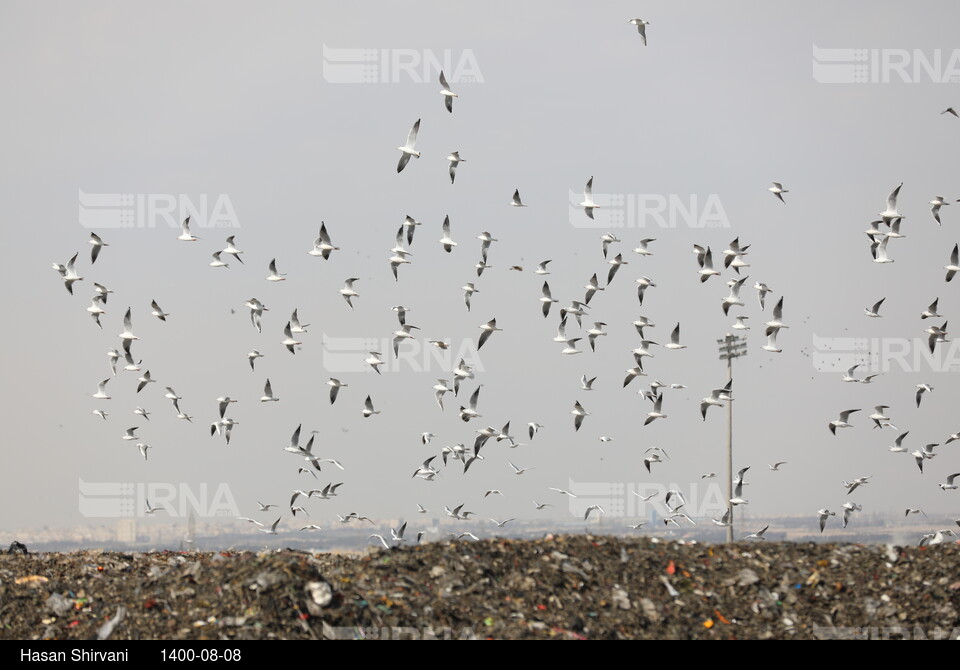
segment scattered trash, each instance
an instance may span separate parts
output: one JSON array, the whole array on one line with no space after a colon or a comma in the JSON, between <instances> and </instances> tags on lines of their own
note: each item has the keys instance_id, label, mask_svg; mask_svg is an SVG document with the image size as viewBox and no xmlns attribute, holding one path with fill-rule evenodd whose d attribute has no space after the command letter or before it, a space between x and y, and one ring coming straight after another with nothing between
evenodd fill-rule
<instances>
[{"instance_id":1,"label":"scattered trash","mask_svg":"<svg viewBox=\"0 0 960 670\"><path fill-rule=\"evenodd\" d=\"M46 600L45 604L46 610L52 612L58 617L63 616L74 608L74 601L65 597L58 593L54 593Z\"/></svg>"},{"instance_id":2,"label":"scattered trash","mask_svg":"<svg viewBox=\"0 0 960 670\"><path fill-rule=\"evenodd\" d=\"M611 599L614 605L623 610L631 610L631 603L628 594L618 585L614 585L614 587Z\"/></svg>"},{"instance_id":3,"label":"scattered trash","mask_svg":"<svg viewBox=\"0 0 960 670\"><path fill-rule=\"evenodd\" d=\"M37 587L49 581L48 578L41 575L29 575L16 578L15 580L15 584L22 585L26 584L32 586Z\"/></svg>"},{"instance_id":4,"label":"scattered trash","mask_svg":"<svg viewBox=\"0 0 960 670\"><path fill-rule=\"evenodd\" d=\"M115 629L124 618L126 614L126 608L120 605L114 617L105 623L98 629L97 636L97 640L104 640L108 639Z\"/></svg>"},{"instance_id":5,"label":"scattered trash","mask_svg":"<svg viewBox=\"0 0 960 670\"><path fill-rule=\"evenodd\" d=\"M29 552L26 546L18 541L13 541L9 547L7 553L14 555L28 555Z\"/></svg>"},{"instance_id":6,"label":"scattered trash","mask_svg":"<svg viewBox=\"0 0 960 670\"><path fill-rule=\"evenodd\" d=\"M946 544L927 548L813 544L712 545L645 539L559 535L537 540L492 539L466 544L444 542L394 548L388 553L376 550L357 556L289 551L139 554L93 551L64 554L0 554L0 631L9 639L310 639L598 639L651 638L824 639L862 630L882 635L895 630L913 636L960 635L953 623L960 620L960 547Z\"/></svg>"},{"instance_id":7,"label":"scattered trash","mask_svg":"<svg viewBox=\"0 0 960 670\"><path fill-rule=\"evenodd\" d=\"M680 594L674 587L666 577L661 577L660 579L666 588L670 596L675 598L680 596Z\"/></svg>"},{"instance_id":8,"label":"scattered trash","mask_svg":"<svg viewBox=\"0 0 960 670\"><path fill-rule=\"evenodd\" d=\"M307 608L310 614L315 616L320 615L323 609L330 605L333 600L334 595L333 590L329 583L322 581L313 581L307 583L304 588L308 597L306 602Z\"/></svg>"}]
</instances>

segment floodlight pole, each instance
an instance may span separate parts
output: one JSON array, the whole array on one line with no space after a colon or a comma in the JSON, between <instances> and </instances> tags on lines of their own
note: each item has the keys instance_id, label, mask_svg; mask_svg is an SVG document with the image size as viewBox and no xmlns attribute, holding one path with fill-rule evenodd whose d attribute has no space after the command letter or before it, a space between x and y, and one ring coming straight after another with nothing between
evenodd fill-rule
<instances>
[{"instance_id":1,"label":"floodlight pole","mask_svg":"<svg viewBox=\"0 0 960 670\"><path fill-rule=\"evenodd\" d=\"M733 499L733 425L732 400L727 400L727 417L728 421L727 432L727 508L729 525L727 527L727 542L731 544L734 540L734 505L729 501ZM727 361L728 383L732 381L732 359L746 355L746 339L728 333L723 339L718 340L720 354L719 359Z\"/></svg>"}]
</instances>

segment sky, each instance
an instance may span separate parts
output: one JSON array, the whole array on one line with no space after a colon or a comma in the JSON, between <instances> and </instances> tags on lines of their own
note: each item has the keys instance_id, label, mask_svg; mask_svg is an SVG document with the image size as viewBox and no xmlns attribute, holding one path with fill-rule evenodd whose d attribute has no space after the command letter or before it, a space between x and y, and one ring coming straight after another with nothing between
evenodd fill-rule
<instances>
[{"instance_id":1,"label":"sky","mask_svg":"<svg viewBox=\"0 0 960 670\"><path fill-rule=\"evenodd\" d=\"M625 517L646 516L629 493L647 486L676 487L697 498L688 508L712 515L709 471L725 476L725 411L699 416L699 400L727 380L716 346L739 314L748 316L748 355L735 362L735 468L747 467L749 514L809 514L853 500L872 512L897 513L910 506L955 519L960 501L935 485L960 468L959 442L939 447L921 476L911 456L887 451L900 431L911 451L954 434L960 350L951 340L926 359L921 313L938 296L940 313L960 324L960 282L945 283L942 269L960 235L960 205L944 207L939 227L926 204L937 194L954 201L960 119L940 111L960 104L960 49L952 30L960 10L950 3L926 3L911 13L899 3L736 3L602 3L333 3L325 2L85 3L13 1L0 8L0 83L4 90L0 186L7 327L2 330L4 439L0 529L110 522L90 515L78 482L170 484L180 492L227 486L240 514L254 515L257 500L285 505L292 490L343 481L338 498L307 503L317 519L354 511L376 518L412 517L418 502L434 512L464 503L482 517L537 518L532 500L552 502L557 519L581 515L585 506L548 491L553 486L611 499ZM582 330L567 324L584 354L563 357L555 337L560 307L581 299L591 274L607 279L600 235L618 236L609 249L629 262L592 302ZM510 423L521 448L490 442L465 477L455 465L429 483L409 476L423 460L458 441L471 446L477 429ZM692 245L711 246L716 262L734 237L749 245L743 303L725 317L720 307L731 271L701 284ZM92 399L131 307L135 356L157 381L137 395L137 373L121 372L108 383L109 402ZM891 264L872 264L865 231L899 183L903 239L890 240ZM640 338L630 323L644 314L657 324L645 334L662 345L679 322L686 350L653 349L642 377L621 388ZM344 472L326 464L317 481L296 472L301 460L281 450L299 424L317 433L315 451L344 464ZM431 386L450 374L462 354L477 366L476 377L439 410ZM422 222L396 282L387 263L396 231L407 214ZM400 303L419 332L399 362L388 349ZM665 419L642 425L651 404L636 392L653 379L687 388L663 390ZM238 422L229 445L208 433L223 395L238 399L228 414ZM783 295L782 354L764 351L763 323ZM869 385L840 383L840 368L869 349L876 357L857 373L884 372ZM308 327L295 356L282 348L282 329L294 307ZM100 330L86 312L95 281L112 288ZM419 118L418 158L397 174L398 147ZM245 261L223 269L207 265L232 233ZM322 220L339 249L327 261L308 255ZM78 281L71 297L51 267L77 254ZM576 206L591 175L599 208L593 222ZM463 423L456 410L480 383L479 419ZM361 364L371 343L389 360L380 377ZM253 296L269 307L258 334L243 304ZM898 429L873 429L866 415L882 403ZM120 435L132 425L151 448L147 462ZM495 237L483 277L475 276L483 230ZM438 63L458 96L449 114L439 93ZM544 278L560 302L544 320L538 302ZM197 242L180 242L175 222L192 211ZM826 424L851 407L854 427L831 437ZM596 320L610 331L590 353L584 331ZM181 421L162 394L169 384L194 422ZM656 445L671 459L645 472L643 452ZM358 277L354 310L337 294L347 277ZM500 328L478 353L479 325L495 317ZM87 239L93 231L109 244L92 267ZM445 215L458 246L448 255L438 243ZM456 149L465 160L451 185L445 156ZM774 289L762 313L752 286L758 280ZM331 407L326 382L332 376L348 384ZM577 432L570 412L577 400L591 413ZM639 13L649 23L646 47L629 21ZM643 274L656 282L638 305L635 280ZM468 313L460 287L470 280L478 289ZM849 498L841 481L874 477ZM863 310L885 296L881 319L866 318ZM265 282L272 257L287 281ZM280 402L259 403L267 377ZM149 315L154 298L170 315L164 323ZM789 190L782 204L767 189L775 180ZM934 387L917 409L914 395L920 382ZM643 238L655 238L647 258L632 251ZM367 394L382 414L361 417ZM255 348L265 354L251 371L245 354ZM592 392L579 389L583 374L597 378ZM431 338L451 343L446 353L431 349ZM508 206L514 188L528 207ZM148 422L132 413L138 405L153 413ZM508 462L535 469L516 477ZM526 423L546 426L530 441ZM532 273L547 258L551 275Z\"/></svg>"}]
</instances>

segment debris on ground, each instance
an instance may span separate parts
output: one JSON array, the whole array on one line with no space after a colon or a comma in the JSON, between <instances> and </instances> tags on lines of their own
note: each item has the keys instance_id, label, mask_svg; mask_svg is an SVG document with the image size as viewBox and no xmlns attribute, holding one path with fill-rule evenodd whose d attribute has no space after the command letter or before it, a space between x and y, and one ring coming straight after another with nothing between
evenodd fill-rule
<instances>
[{"instance_id":1,"label":"debris on ground","mask_svg":"<svg viewBox=\"0 0 960 670\"><path fill-rule=\"evenodd\" d=\"M27 549L26 545L16 540L12 542L7 551L8 554L21 555L26 555L29 553Z\"/></svg>"},{"instance_id":2,"label":"debris on ground","mask_svg":"<svg viewBox=\"0 0 960 670\"><path fill-rule=\"evenodd\" d=\"M476 542L435 543L352 556L294 551L125 553L90 551L61 554L0 554L0 637L8 639L230 639L431 638L464 639L507 638L578 639L806 639L865 636L914 637L960 637L960 547L954 544L922 548L848 545L773 543L712 545L577 535L530 540L493 539Z\"/></svg>"}]
</instances>

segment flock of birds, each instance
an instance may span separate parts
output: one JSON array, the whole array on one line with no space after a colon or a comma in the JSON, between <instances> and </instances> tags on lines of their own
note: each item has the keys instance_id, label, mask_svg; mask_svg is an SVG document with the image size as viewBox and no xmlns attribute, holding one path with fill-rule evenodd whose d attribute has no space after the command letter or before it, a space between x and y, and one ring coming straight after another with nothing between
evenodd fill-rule
<instances>
[{"instance_id":1,"label":"flock of birds","mask_svg":"<svg viewBox=\"0 0 960 670\"><path fill-rule=\"evenodd\" d=\"M596 352L599 340L608 334L606 321L590 321L591 303L598 294L608 290L622 267L629 264L622 252L612 255L621 240L610 232L600 237L602 257L608 267L604 282L599 271L585 283L583 298L559 306L556 342L563 357L584 353L581 343L585 335L591 352ZM741 292L749 277L740 273L751 266L747 259L751 245L741 244L738 238L716 254L710 246L693 245L696 264L689 267L703 285L727 271L734 273L725 283L728 294L718 297L724 315L736 320L730 327L735 333L750 330L749 315L730 312L746 306ZM522 447L507 422L501 429L489 426L476 430L472 440L447 445L412 469L412 478L432 482L448 468L459 467L464 475L489 455L488 444L504 443L510 449ZM132 306L124 312L120 346L107 351L111 375L99 382L92 397L98 401L111 401L107 384L119 373L138 373L136 395L156 381L132 352L140 338L134 333ZM646 377L645 360L655 357L654 346L673 351L685 349L679 322L671 330L668 342L661 344L647 337L646 331L657 326L649 317L641 316L632 323L640 339L624 372L623 389L639 377ZM897 201L902 183L887 197L886 206L867 231L873 263L892 263L890 241L903 239ZM462 358L449 379L438 379L432 388L439 411L446 411L443 400L448 393L458 398L463 383L475 383L466 405L459 405L459 418L466 423L481 418L481 384L476 383L476 371ZM345 471L345 465L314 450L317 430L301 445L301 426L297 427L283 450L299 458L298 475L316 476L328 466ZM933 442L911 452L904 442L910 431L900 432L888 415L889 405L878 405L869 417L875 429L892 428L900 433L889 450L894 453L911 453L922 475L925 463L938 455ZM400 267L409 263L416 230L424 224L407 215L399 227L388 261L395 281L400 281ZM639 392L651 403L643 424L668 419L664 402L670 391L687 388L683 383L665 384L656 379ZM293 489L287 508L292 517L309 515L299 500L334 499L342 482L330 482L321 488ZM762 329L767 342L761 349L776 355L782 352L777 335L789 327L784 318L784 298L780 295ZM239 422L228 414L236 399L224 395L216 399L217 417L209 424L210 436L221 435L228 445ZM302 338L310 324L301 324L296 308L283 327L279 344L293 355L304 345ZM670 512L662 521L667 526L697 523L684 511L687 502L680 491L670 490L663 499ZM948 337L947 326L936 299L920 314L921 319L944 319L943 323L924 329L931 352ZM700 402L701 420L707 421L710 407L722 407L733 401L732 381L709 390ZM212 253L211 268L230 268L230 262L244 263L244 251L237 246L235 236L229 236L223 248ZM544 278L539 300L543 318L548 319L559 298L554 298L547 278L551 273L549 259L539 263L532 273ZM735 492L724 515L711 519L718 527L730 526L732 508L750 503L742 494L748 467L740 469L733 483ZM408 306L393 306L399 326L393 333L394 356L419 327L407 321ZM341 248L335 245L325 223L321 223L318 235L306 254L327 260ZM93 283L94 295L87 311L100 328L111 290L101 283ZM401 173L420 153L416 147L421 122L417 120L407 135L396 170ZM85 279L77 273L78 252L67 263L53 265L71 296L77 283ZM267 306L254 296L245 302L253 328L262 334ZM650 447L644 451L643 464L649 474L671 460L664 448ZM479 234L481 260L474 266L478 280L488 267L488 252L498 240L485 231ZM389 548L407 541L405 523L386 534L371 534L369 538ZM362 297L357 288L358 277L348 277L338 292L352 311ZM439 244L447 254L458 248L449 216L442 221ZM168 385L162 398L170 401L177 418L191 423L194 417L181 408L182 397ZM494 317L479 325L478 350L502 330ZM582 206L585 216L594 220L594 211L602 206L594 201L592 175L585 184ZM150 447L137 433L139 427L129 427L121 435L122 440L133 442L146 461ZM591 414L578 399L570 410L573 431L578 431ZM830 432L853 427L852 417L860 408L839 411L839 418L828 423ZM658 286L652 278L643 274L635 280L639 308L643 306L646 292ZM108 243L95 233L89 234L91 270ZM452 114L455 94L442 72L439 76L444 107ZM844 529L863 507L849 500L839 507ZM766 297L774 291L761 281L752 284L761 313L766 311ZM271 523L241 516L265 534L277 534L282 515ZM923 536L921 544L938 544L955 535L951 529L941 529ZM287 278L274 258L267 263L266 282L284 282ZM448 517L463 521L477 514L461 505L442 507ZM385 363L382 352L370 351L363 362L379 375ZM944 268L949 283L960 269L956 243ZM868 384L878 375L856 376L856 364L841 377L844 383ZM643 238L632 251L641 259L651 256L655 238ZM450 184L455 184L458 166L465 161L456 150L448 155ZM330 377L329 404L335 404L348 383ZM142 313L165 322L171 315L154 300ZM363 403L362 416L368 419L380 414L369 391ZM188 217L182 223L178 242L197 242ZM462 287L465 307L469 313L478 282L468 282ZM871 483L870 475L843 482L848 494ZM375 522L366 516L353 512L338 517L341 524ZM930 202L934 221L940 226L940 209L950 203L940 195ZM957 491L960 473L951 473L938 486L945 491ZM826 508L817 511L820 533L837 513ZM868 318L880 318L885 297L863 310ZM544 426L533 420L525 426L526 439L533 441ZM791 192L775 181L768 190L786 206L785 194ZM279 402L268 377L260 402ZM607 514L599 504L586 507L584 521ZM516 465L510 458L506 472L518 477L534 468ZM916 402L918 409L924 396L935 389L929 384L916 385ZM576 498L576 493L552 486L545 495ZM644 45L649 22L632 18ZM256 360L265 356L256 348L246 355L251 370L256 371ZM581 392L591 392L597 377L580 377ZM517 188L507 204L513 207L526 207ZM428 447L435 435L427 430L420 435L421 444ZM450 346L447 339L432 339L430 344L444 350ZM768 526L742 539L763 540ZM133 413L149 421L150 412L138 405ZM499 529L516 519L489 519ZM532 500L536 511L551 507L552 503ZM257 502L261 514L280 506ZM457 539L478 539L471 532L451 534ZM483 498L505 495L498 489L485 490ZM785 460L768 465L769 471L780 472ZM313 523L299 527L304 532L322 530ZM92 412L105 421L109 413L99 407ZM568 334L572 316L580 333ZM905 515L926 514L920 509L906 508ZM633 530L644 528L646 521L628 525ZM960 438L959 432L945 440L945 445ZM523 266L513 265L508 270L524 273ZM417 514L428 514L428 509L418 504ZM146 501L146 514L158 511ZM702 474L702 479L717 478L713 472ZM600 442L612 442L612 437L600 436ZM640 496L645 503L656 495ZM589 318L584 330L583 317Z\"/></svg>"}]
</instances>

